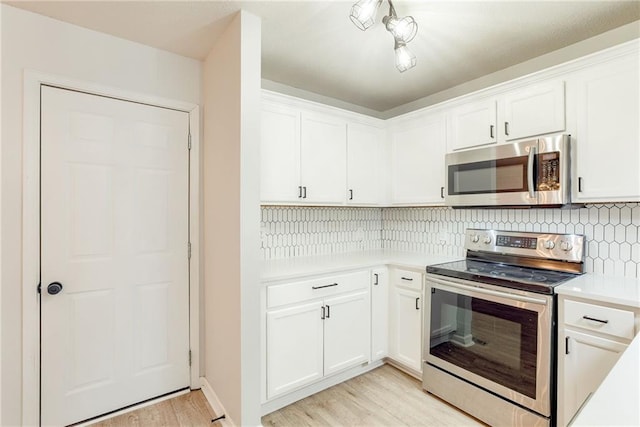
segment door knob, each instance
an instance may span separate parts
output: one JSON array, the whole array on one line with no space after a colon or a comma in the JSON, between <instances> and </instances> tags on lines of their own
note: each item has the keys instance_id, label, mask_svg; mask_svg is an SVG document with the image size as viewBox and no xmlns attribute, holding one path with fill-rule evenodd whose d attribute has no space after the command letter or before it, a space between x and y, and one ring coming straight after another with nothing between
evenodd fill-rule
<instances>
[{"instance_id":1,"label":"door knob","mask_svg":"<svg viewBox=\"0 0 640 427\"><path fill-rule=\"evenodd\" d=\"M47 287L47 292L51 295L55 295L61 292L63 288L62 284L58 282L51 282Z\"/></svg>"}]
</instances>

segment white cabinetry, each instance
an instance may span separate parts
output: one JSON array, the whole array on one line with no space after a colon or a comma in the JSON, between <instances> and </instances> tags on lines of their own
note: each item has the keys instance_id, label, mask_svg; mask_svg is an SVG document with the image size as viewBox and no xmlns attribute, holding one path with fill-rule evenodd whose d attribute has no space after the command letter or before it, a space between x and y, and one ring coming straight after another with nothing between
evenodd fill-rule
<instances>
[{"instance_id":1,"label":"white cabinetry","mask_svg":"<svg viewBox=\"0 0 640 427\"><path fill-rule=\"evenodd\" d=\"M262 108L260 154L261 168L260 192L262 201L267 203L290 202L299 202L300 169L300 111L294 108L267 102L263 102Z\"/></svg>"},{"instance_id":2,"label":"white cabinetry","mask_svg":"<svg viewBox=\"0 0 640 427\"><path fill-rule=\"evenodd\" d=\"M568 89L575 113L576 131L572 138L573 151L575 159L573 198L574 202L636 201L640 200L640 78L638 51L620 58L615 58L599 65L587 68L571 77Z\"/></svg>"},{"instance_id":3,"label":"white cabinetry","mask_svg":"<svg viewBox=\"0 0 640 427\"><path fill-rule=\"evenodd\" d=\"M428 205L443 204L444 168L444 154L446 150L446 135L445 118L443 114L433 114L393 123L391 131L391 143L392 203L396 205L411 204Z\"/></svg>"},{"instance_id":4,"label":"white cabinetry","mask_svg":"<svg viewBox=\"0 0 640 427\"><path fill-rule=\"evenodd\" d=\"M415 373L420 373L422 369L422 334L423 312L423 281L422 274L408 270L392 269L390 274L391 278L390 292L389 321L390 330L389 339L389 357Z\"/></svg>"},{"instance_id":5,"label":"white cabinetry","mask_svg":"<svg viewBox=\"0 0 640 427\"><path fill-rule=\"evenodd\" d=\"M388 271L386 267L372 269L371 306L371 356L373 361L382 359L388 355L388 347L389 325L388 326L389 297Z\"/></svg>"},{"instance_id":6,"label":"white cabinetry","mask_svg":"<svg viewBox=\"0 0 640 427\"><path fill-rule=\"evenodd\" d=\"M273 398L345 369L370 361L370 313L369 270L297 282L268 286L266 293L266 387L267 399Z\"/></svg>"},{"instance_id":7,"label":"white cabinetry","mask_svg":"<svg viewBox=\"0 0 640 427\"><path fill-rule=\"evenodd\" d=\"M492 98L490 99L483 99L467 103L454 109L451 114L448 150L452 151L482 145L497 143L497 135L496 122L497 118L496 107L496 100Z\"/></svg>"},{"instance_id":8,"label":"white cabinetry","mask_svg":"<svg viewBox=\"0 0 640 427\"><path fill-rule=\"evenodd\" d=\"M598 387L631 341L636 332L635 328L634 312L631 308L607 306L586 301L578 301L568 297L560 296L558 351L559 374L558 397L558 426L566 426L588 398Z\"/></svg>"},{"instance_id":9,"label":"white cabinetry","mask_svg":"<svg viewBox=\"0 0 640 427\"><path fill-rule=\"evenodd\" d=\"M319 204L336 204L343 203L345 198L344 192L346 179L346 122L330 116L303 112L301 126L300 171L300 185L302 189L302 198L304 202Z\"/></svg>"},{"instance_id":10,"label":"white cabinetry","mask_svg":"<svg viewBox=\"0 0 640 427\"><path fill-rule=\"evenodd\" d=\"M503 98L504 110L504 118L500 132L504 140L508 141L556 132L565 131L565 90L564 81L552 81L539 84L531 85L506 93Z\"/></svg>"},{"instance_id":11,"label":"white cabinetry","mask_svg":"<svg viewBox=\"0 0 640 427\"><path fill-rule=\"evenodd\" d=\"M495 97L480 99L476 101L472 100L452 110L450 124L448 150L452 151L496 143L502 143L524 138L564 131L565 127L565 88L564 81L558 80L531 84L509 91Z\"/></svg>"},{"instance_id":12,"label":"white cabinetry","mask_svg":"<svg viewBox=\"0 0 640 427\"><path fill-rule=\"evenodd\" d=\"M384 140L382 131L378 128L361 124L349 123L347 127L347 203L355 205L376 205L381 203L383 196L384 179L386 178L386 167L382 161L382 157Z\"/></svg>"}]
</instances>

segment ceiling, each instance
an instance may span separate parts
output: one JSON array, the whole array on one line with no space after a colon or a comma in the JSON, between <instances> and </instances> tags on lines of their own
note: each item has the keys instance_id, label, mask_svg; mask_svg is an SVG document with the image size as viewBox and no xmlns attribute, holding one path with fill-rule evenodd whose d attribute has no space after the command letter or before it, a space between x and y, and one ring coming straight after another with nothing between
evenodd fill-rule
<instances>
[{"instance_id":1,"label":"ceiling","mask_svg":"<svg viewBox=\"0 0 640 427\"><path fill-rule=\"evenodd\" d=\"M399 16L412 15L419 24L418 36L407 46L417 55L417 67L400 74L394 67L393 39L381 22L388 9L386 0L380 8L375 25L364 32L356 28L348 18L353 1L313 1L184 1L3 1L11 5L95 30L200 60L204 59L237 10L244 9L262 18L262 77L267 80L382 112L450 88L640 19L640 1L517 1L459 1L451 0L393 1Z\"/></svg>"}]
</instances>

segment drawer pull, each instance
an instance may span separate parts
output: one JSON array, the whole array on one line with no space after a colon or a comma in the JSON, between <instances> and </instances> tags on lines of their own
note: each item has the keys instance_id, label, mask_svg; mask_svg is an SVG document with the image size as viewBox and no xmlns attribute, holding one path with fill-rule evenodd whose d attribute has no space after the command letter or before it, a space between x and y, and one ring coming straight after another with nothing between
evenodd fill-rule
<instances>
[{"instance_id":1,"label":"drawer pull","mask_svg":"<svg viewBox=\"0 0 640 427\"><path fill-rule=\"evenodd\" d=\"M607 320L603 320L591 317L584 315L582 318L586 320L588 320L598 322L605 324L609 323L609 321Z\"/></svg>"},{"instance_id":2,"label":"drawer pull","mask_svg":"<svg viewBox=\"0 0 640 427\"><path fill-rule=\"evenodd\" d=\"M315 290L329 287L338 286L338 283L333 283L333 284L318 286L312 286L312 289Z\"/></svg>"},{"instance_id":3,"label":"drawer pull","mask_svg":"<svg viewBox=\"0 0 640 427\"><path fill-rule=\"evenodd\" d=\"M402 280L411 281L413 281L413 278L401 277Z\"/></svg>"}]
</instances>

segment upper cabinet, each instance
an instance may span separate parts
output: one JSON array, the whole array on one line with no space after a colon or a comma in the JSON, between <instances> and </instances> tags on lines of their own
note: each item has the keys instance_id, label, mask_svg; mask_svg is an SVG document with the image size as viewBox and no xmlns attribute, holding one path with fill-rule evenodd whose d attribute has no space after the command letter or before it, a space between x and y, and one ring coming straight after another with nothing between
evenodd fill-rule
<instances>
[{"instance_id":1,"label":"upper cabinet","mask_svg":"<svg viewBox=\"0 0 640 427\"><path fill-rule=\"evenodd\" d=\"M450 113L448 150L453 151L485 145L499 143L505 143L513 140L564 131L565 127L565 92L564 81L551 81L542 83L529 85L516 89L494 97L472 100L452 109Z\"/></svg>"},{"instance_id":2,"label":"upper cabinet","mask_svg":"<svg viewBox=\"0 0 640 427\"><path fill-rule=\"evenodd\" d=\"M506 93L503 98L504 112L504 120L500 120L502 125L500 131L504 141L509 141L533 136L565 131L565 92L564 81L553 81L529 86Z\"/></svg>"},{"instance_id":3,"label":"upper cabinet","mask_svg":"<svg viewBox=\"0 0 640 427\"><path fill-rule=\"evenodd\" d=\"M368 206L381 204L386 195L387 169L385 162L385 133L376 119L363 120L360 116L331 108L306 108L304 102L287 97L267 94L262 104L261 139L261 204L313 205L357 205Z\"/></svg>"},{"instance_id":4,"label":"upper cabinet","mask_svg":"<svg viewBox=\"0 0 640 427\"><path fill-rule=\"evenodd\" d=\"M354 123L348 123L347 128L347 203L351 205L375 205L380 204L384 195L384 183L386 179L386 167L383 163L384 143L384 132L377 127Z\"/></svg>"},{"instance_id":5,"label":"upper cabinet","mask_svg":"<svg viewBox=\"0 0 640 427\"><path fill-rule=\"evenodd\" d=\"M391 193L392 203L396 205L411 204L426 205L443 204L444 174L444 157L446 146L445 115L437 113L392 124L390 132L391 138L391 177L392 189Z\"/></svg>"},{"instance_id":6,"label":"upper cabinet","mask_svg":"<svg viewBox=\"0 0 640 427\"><path fill-rule=\"evenodd\" d=\"M299 194L303 202L318 204L339 204L344 202L345 196L344 192L346 177L346 121L326 115L303 112L301 125L300 166L300 185Z\"/></svg>"},{"instance_id":7,"label":"upper cabinet","mask_svg":"<svg viewBox=\"0 0 640 427\"><path fill-rule=\"evenodd\" d=\"M484 99L468 103L454 109L450 112L450 123L448 147L449 151L451 151L489 144L497 143L497 135L496 122L497 118L496 107L496 100L492 98L490 99Z\"/></svg>"},{"instance_id":8,"label":"upper cabinet","mask_svg":"<svg viewBox=\"0 0 640 427\"><path fill-rule=\"evenodd\" d=\"M263 102L262 109L260 153L261 171L261 179L260 183L261 201L268 203L299 202L300 170L300 118L301 114L299 110L282 105L267 102Z\"/></svg>"},{"instance_id":9,"label":"upper cabinet","mask_svg":"<svg viewBox=\"0 0 640 427\"><path fill-rule=\"evenodd\" d=\"M575 202L593 202L640 201L640 76L638 50L634 53L610 60L593 67L586 68L572 76L567 90L572 99L571 117L575 123L575 131L572 135L574 166L572 195Z\"/></svg>"}]
</instances>

